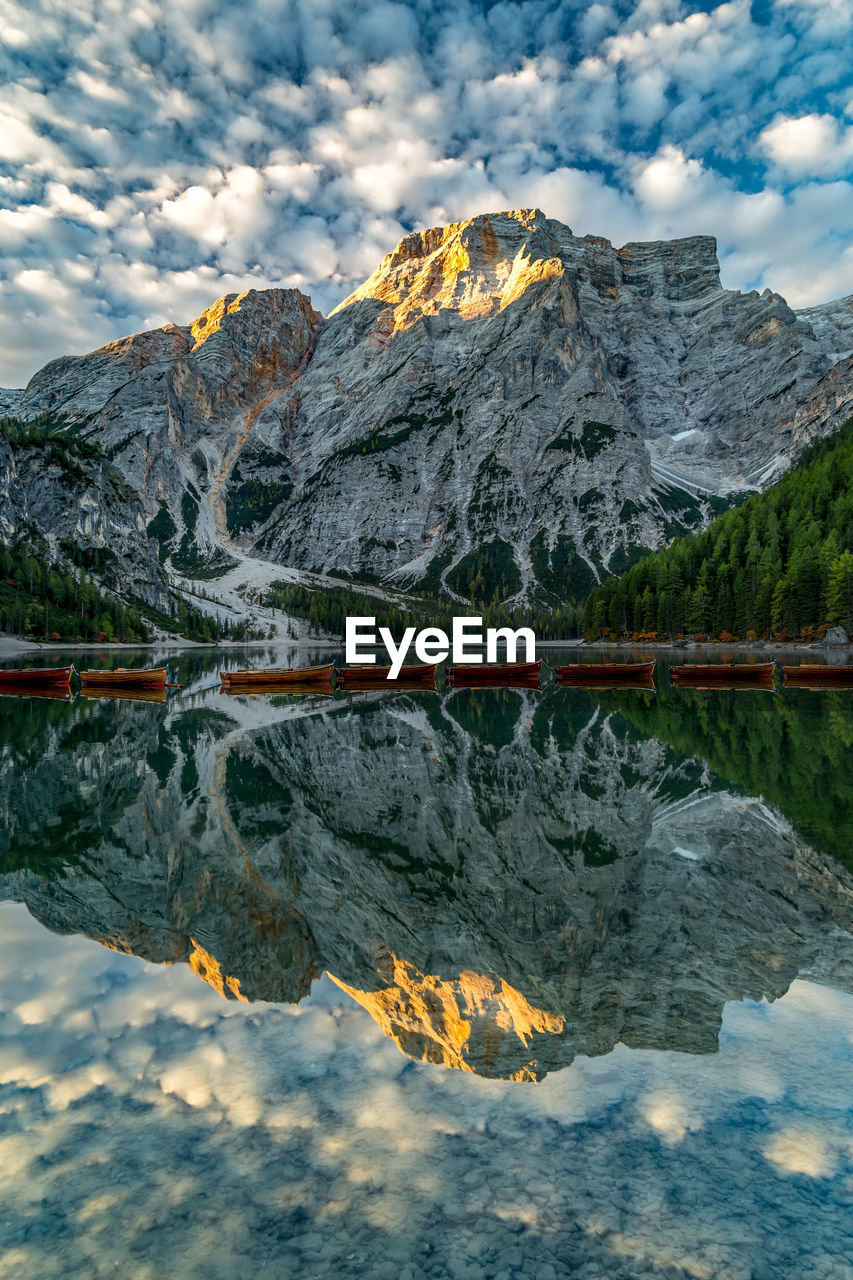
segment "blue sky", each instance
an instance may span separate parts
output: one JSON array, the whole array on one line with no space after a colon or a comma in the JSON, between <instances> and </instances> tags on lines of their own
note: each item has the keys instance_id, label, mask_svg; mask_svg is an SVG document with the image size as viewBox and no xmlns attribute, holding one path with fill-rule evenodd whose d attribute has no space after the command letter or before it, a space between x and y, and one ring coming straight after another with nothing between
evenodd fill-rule
<instances>
[{"instance_id":1,"label":"blue sky","mask_svg":"<svg viewBox=\"0 0 853 1280\"><path fill-rule=\"evenodd\" d=\"M739 0L724 4L653 0L633 2L410 0L0 0L0 385L22 385L45 360L169 321L186 322L222 293L251 286L298 285L326 312L370 272L406 231L497 209L537 206L576 230L622 242L703 233L717 236L726 287L772 287L799 307L853 292L853 4L848 0Z\"/></svg>"}]
</instances>

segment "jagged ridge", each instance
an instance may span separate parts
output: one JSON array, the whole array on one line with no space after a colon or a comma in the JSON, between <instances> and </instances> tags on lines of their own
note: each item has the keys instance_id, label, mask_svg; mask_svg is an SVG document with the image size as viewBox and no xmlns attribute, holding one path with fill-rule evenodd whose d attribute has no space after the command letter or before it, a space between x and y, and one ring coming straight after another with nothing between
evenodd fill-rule
<instances>
[{"instance_id":1,"label":"jagged ridge","mask_svg":"<svg viewBox=\"0 0 853 1280\"><path fill-rule=\"evenodd\" d=\"M298 290L249 291L221 299L196 321L121 340L86 356L52 361L19 393L6 393L5 405L28 417L49 408L67 413L101 442L140 500L167 565L192 574L241 548L286 565L403 586L440 586L463 598L496 590L504 598L583 596L605 571L615 572L783 472L807 442L839 426L853 401L853 311L850 298L797 315L777 293L739 293L721 288L715 242L707 236L615 248L601 237L582 237L536 210L519 210L410 234L325 322Z\"/></svg>"}]
</instances>

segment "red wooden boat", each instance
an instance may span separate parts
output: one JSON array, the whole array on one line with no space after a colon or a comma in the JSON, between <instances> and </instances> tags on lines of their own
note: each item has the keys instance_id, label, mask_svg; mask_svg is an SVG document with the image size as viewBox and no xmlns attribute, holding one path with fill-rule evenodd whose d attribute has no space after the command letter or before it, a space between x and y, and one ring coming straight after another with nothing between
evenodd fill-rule
<instances>
[{"instance_id":1,"label":"red wooden boat","mask_svg":"<svg viewBox=\"0 0 853 1280\"><path fill-rule=\"evenodd\" d=\"M320 666L288 669L245 669L229 672L219 672L223 689L236 692L282 690L289 686L330 684L335 664L329 663Z\"/></svg>"},{"instance_id":2,"label":"red wooden boat","mask_svg":"<svg viewBox=\"0 0 853 1280\"><path fill-rule=\"evenodd\" d=\"M637 663L572 664L555 666L554 672L557 683L568 685L614 685L653 681L656 659L650 661Z\"/></svg>"},{"instance_id":3,"label":"red wooden boat","mask_svg":"<svg viewBox=\"0 0 853 1280\"><path fill-rule=\"evenodd\" d=\"M391 666L376 666L369 664L363 664L334 669L338 686L354 691L361 691L379 686L400 685L427 687L434 685L437 664L402 665L396 678L391 679Z\"/></svg>"},{"instance_id":4,"label":"red wooden boat","mask_svg":"<svg viewBox=\"0 0 853 1280\"><path fill-rule=\"evenodd\" d=\"M74 666L60 668L30 668L4 669L0 670L0 686L5 691L10 691L14 688L68 688Z\"/></svg>"},{"instance_id":5,"label":"red wooden boat","mask_svg":"<svg viewBox=\"0 0 853 1280\"><path fill-rule=\"evenodd\" d=\"M782 666L784 684L805 687L853 687L853 664L834 666L814 664L802 664L798 666Z\"/></svg>"},{"instance_id":6,"label":"red wooden boat","mask_svg":"<svg viewBox=\"0 0 853 1280\"><path fill-rule=\"evenodd\" d=\"M169 667L146 669L134 669L118 668L111 670L87 670L79 673L84 691L118 689L163 689L175 683Z\"/></svg>"},{"instance_id":7,"label":"red wooden boat","mask_svg":"<svg viewBox=\"0 0 853 1280\"><path fill-rule=\"evenodd\" d=\"M447 683L454 687L485 687L500 686L539 687L539 676L542 660L530 663L491 665L476 664L449 666L446 670Z\"/></svg>"},{"instance_id":8,"label":"red wooden boat","mask_svg":"<svg viewBox=\"0 0 853 1280\"><path fill-rule=\"evenodd\" d=\"M671 682L675 684L712 685L716 687L721 684L738 685L772 682L776 666L775 661L767 663L743 664L688 664L670 667Z\"/></svg>"}]
</instances>

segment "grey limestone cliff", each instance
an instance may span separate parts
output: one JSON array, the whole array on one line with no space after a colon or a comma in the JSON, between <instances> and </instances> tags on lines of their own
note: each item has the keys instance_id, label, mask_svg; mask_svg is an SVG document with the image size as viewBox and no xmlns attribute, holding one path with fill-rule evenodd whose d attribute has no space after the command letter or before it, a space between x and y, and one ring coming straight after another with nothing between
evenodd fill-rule
<instances>
[{"instance_id":1,"label":"grey limestone cliff","mask_svg":"<svg viewBox=\"0 0 853 1280\"><path fill-rule=\"evenodd\" d=\"M642 554L780 475L809 441L836 428L853 410L853 312L848 298L796 314L778 294L723 289L713 238L614 246L599 237L582 237L536 210L518 210L410 234L384 259L374 274L324 321L298 289L254 291L222 299L191 324L136 335L81 357L52 361L19 393L2 393L5 409L30 417L46 410L65 415L105 449L145 511L146 533L128 508L128 536L156 538L166 563L188 575L239 550L299 569L316 569L405 588L418 585L469 598L474 589L504 598L580 596L605 571L617 572Z\"/></svg>"},{"instance_id":2,"label":"grey limestone cliff","mask_svg":"<svg viewBox=\"0 0 853 1280\"><path fill-rule=\"evenodd\" d=\"M852 396L848 370L838 386L831 358L811 326L774 293L742 294L721 288L714 241L706 237L617 248L596 237L576 238L568 228L530 209L410 235L383 261L376 273L331 316L299 390L299 404L289 421L294 455L301 463L290 502L261 545L273 558L410 582L439 580L463 593L477 563L503 567L504 589L528 593L537 585L576 592L606 567L617 572L640 552L700 523L732 498L779 476L810 438L839 424Z\"/></svg>"}]
</instances>

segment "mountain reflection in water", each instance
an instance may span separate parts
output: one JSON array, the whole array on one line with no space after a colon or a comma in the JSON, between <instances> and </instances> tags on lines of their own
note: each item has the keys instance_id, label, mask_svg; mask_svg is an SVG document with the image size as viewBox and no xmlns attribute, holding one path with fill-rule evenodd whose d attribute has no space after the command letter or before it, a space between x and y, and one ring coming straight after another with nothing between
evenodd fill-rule
<instances>
[{"instance_id":1,"label":"mountain reflection in water","mask_svg":"<svg viewBox=\"0 0 853 1280\"><path fill-rule=\"evenodd\" d=\"M410 1057L492 1076L535 1081L580 1055L603 1055L616 1044L712 1054L726 1001L779 997L798 975L853 991L853 880L840 859L850 846L849 786L840 763L853 738L853 700L848 693L789 692L774 699L722 691L453 690L316 697L231 698L191 688L167 707L111 702L4 700L0 713L0 890L57 933L84 933L108 946L159 962L184 962L225 997L296 1003L324 970L363 1006Z\"/></svg>"}]
</instances>

